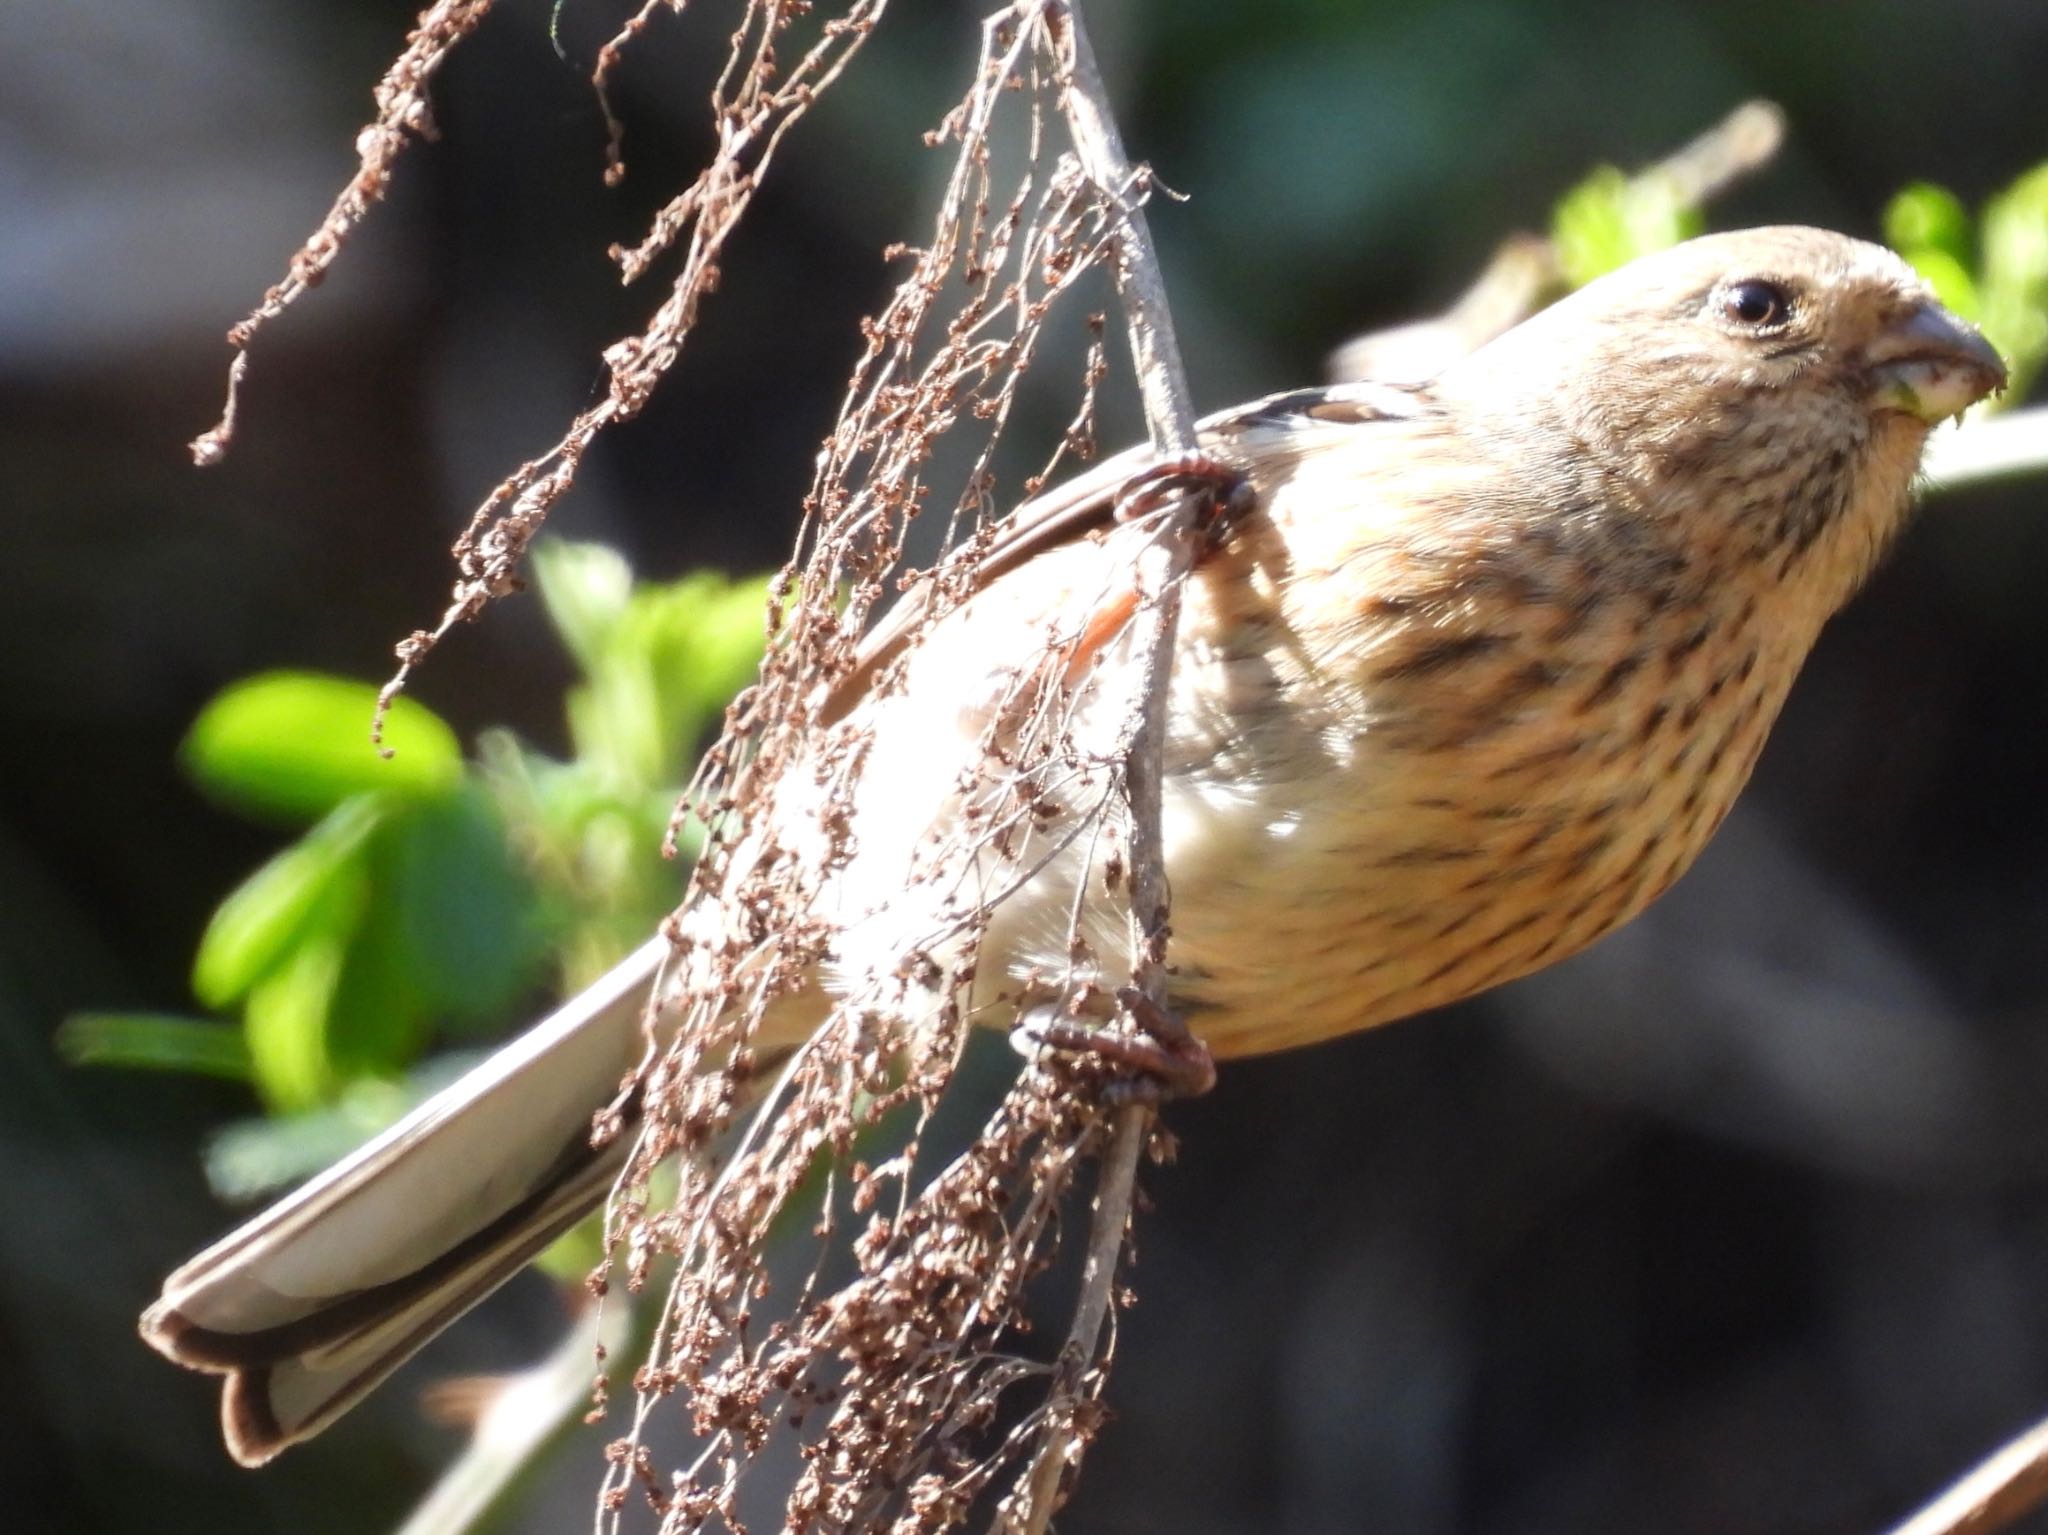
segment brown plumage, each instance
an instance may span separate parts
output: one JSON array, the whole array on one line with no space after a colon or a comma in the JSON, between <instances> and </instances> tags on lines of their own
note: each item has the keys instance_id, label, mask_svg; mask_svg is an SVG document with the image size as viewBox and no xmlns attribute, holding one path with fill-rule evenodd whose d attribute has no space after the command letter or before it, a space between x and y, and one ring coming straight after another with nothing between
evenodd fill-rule
<instances>
[{"instance_id":1,"label":"brown plumage","mask_svg":"<svg viewBox=\"0 0 2048 1535\"><path fill-rule=\"evenodd\" d=\"M1698 240L1595 282L1421 387L1344 386L1277 396L1209 420L1203 446L1247 473L1258 501L1190 579L1171 688L1164 827L1173 892L1173 1004L1219 1057L1295 1046L1438 1006L1567 956L1624 922L1684 872L1734 800L1821 625L1854 591L1901 526L1928 427L2003 384L1998 356L1886 251L1817 230L1764 229ZM230 1448L252 1462L322 1427L603 1190L604 1161L587 1150L588 1121L639 1049L638 1003L667 946L655 942L477 1076L170 1278L143 1331L175 1359L227 1373ZM840 929L822 985L771 1021L784 1038L801 1038L825 993L894 965L944 924L931 889L910 876L921 839L956 815L1000 687L1051 651L1080 655L1064 672L1077 752L1113 754L1123 713L1110 687L1127 637L1089 627L1127 594L1134 530L1112 524L1114 494L1147 462L1128 454L1020 512L988 557L982 589L901 655L901 690L874 691L863 667L833 709L873 738L853 803L854 851L823 902ZM1073 848L1048 860L998 912L978 962L991 1003L1033 970L1064 968L1075 913L1095 954L1121 954L1126 913ZM772 810L778 841L800 848L819 834L800 772ZM873 656L897 656L909 608L870 640Z\"/></svg>"}]
</instances>

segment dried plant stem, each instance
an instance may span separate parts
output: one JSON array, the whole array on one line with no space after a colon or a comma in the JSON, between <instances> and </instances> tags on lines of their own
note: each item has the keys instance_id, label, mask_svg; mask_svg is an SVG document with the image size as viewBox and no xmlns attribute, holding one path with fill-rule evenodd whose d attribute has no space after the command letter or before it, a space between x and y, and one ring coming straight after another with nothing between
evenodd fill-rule
<instances>
[{"instance_id":1,"label":"dried plant stem","mask_svg":"<svg viewBox=\"0 0 2048 1535\"><path fill-rule=\"evenodd\" d=\"M1080 1445L1101 1387L1113 1273L1135 1186L1131 1168L1096 1175L1107 1242L1078 1348L1041 1364L1008 1343L1029 1330L1027 1295L1061 1246L1061 1210L1085 1163L1099 1158L1117 1110L1097 1095L1109 1071L1085 1056L1055 1055L1028 1064L970 1146L950 1158L925 1136L979 1008L973 975L980 941L1000 901L1066 857L1100 871L1105 915L1131 893L1124 756L1141 727L1124 656L1089 688L1076 686L1060 656L994 671L980 739L941 793L940 837L920 841L905 875L890 869L876 914L892 923L823 996L806 996L846 935L829 914L874 875L852 832L879 731L933 627L984 588L986 550L1005 528L991 455L1056 303L1126 246L1125 207L1144 187L1127 169L1098 178L1050 141L1068 71L1067 28L1008 1L987 21L972 86L928 142L955 146L955 166L927 241L895 251L913 267L861 334L867 344L819 457L799 547L776 590L770 647L757 684L735 707L690 796L708 835L674 931L671 1042L648 1076L644 1128L613 1206L614 1282L637 1288L658 1254L679 1260L653 1343L633 1379L633 1419L610 1447L598 1527L618 1530L630 1500L647 1505L666 1535L741 1528L771 1441L794 1445L802 1462L783 1499L782 1529L937 1533L959 1527L998 1487L1021 1510L1032 1453L1057 1415ZM751 1031L791 1026L769 1012L788 1001L823 1011L714 1171L686 1158L672 1198L652 1195L655 1169L733 1126ZM904 651L882 649L841 714L830 684L860 668L876 606L907 587ZM814 1199L808 1268L793 1286L768 1269L763 1249L784 1215ZM659 1402L685 1405L694 1440L685 1465L665 1469L643 1434ZM1081 405L1053 458L1090 450L1102 320L1088 316ZM1079 903L1066 996L1099 1002L1098 949ZM946 553L913 574L905 532L918 515L942 518ZM962 474L933 465L931 446L951 431L969 460ZM1163 882L1153 882L1143 930L1162 935ZM1120 652L1151 634L1149 613L1116 635ZM1152 1139L1139 1133L1123 1149L1133 1164ZM1119 540L1136 554L1150 521ZM806 1192L821 1157L825 1189Z\"/></svg>"},{"instance_id":2,"label":"dried plant stem","mask_svg":"<svg viewBox=\"0 0 2048 1535\"><path fill-rule=\"evenodd\" d=\"M679 269L642 331L614 342L603 353L608 379L604 396L578 413L556 444L506 477L476 510L453 549L459 577L436 627L415 632L396 646L397 668L380 693L371 736L378 745L388 707L428 655L458 624L475 618L489 601L518 587L525 549L576 479L584 456L603 430L637 415L680 355L702 304L719 284L723 256L788 133L842 74L886 9L887 0L845 0L835 15L813 16L813 7L745 0L726 63L710 95L710 113L719 145L696 180L660 210L639 246L612 251L626 281L634 281L658 256L680 249ZM602 53L597 78L600 94L624 44L642 30L653 0ZM791 30L806 17L812 24L807 38ZM615 142L607 150L613 172L620 168Z\"/></svg>"},{"instance_id":3,"label":"dried plant stem","mask_svg":"<svg viewBox=\"0 0 2048 1535\"><path fill-rule=\"evenodd\" d=\"M1173 324L1162 273L1143 212L1128 195L1149 183L1149 171L1129 165L1108 101L1107 92L1082 20L1078 0L1020 0L1024 11L1041 14L1063 52L1062 106L1077 155L1090 178L1120 206L1122 227L1116 268L1117 288L1124 304L1137 377L1152 445L1162 456L1195 447L1195 410Z\"/></svg>"},{"instance_id":4,"label":"dried plant stem","mask_svg":"<svg viewBox=\"0 0 2048 1535\"><path fill-rule=\"evenodd\" d=\"M1130 197L1147 179L1126 157L1077 0L1020 0L1019 12L1045 26L1056 42L1063 72L1061 102L1077 157L1087 175L1119 208L1115 273L1152 446L1162 457L1195 448L1195 415L1158 260L1144 215ZM1154 1004L1165 1006L1164 958L1169 897L1161 836L1161 782L1167 696L1183 581L1192 563L1192 545L1184 531L1191 504L1186 501L1140 556L1138 633L1133 719L1125 765L1131 863L1132 981ZM1024 1499L1015 1527L1030 1535L1041 1535L1051 1520L1065 1473L1077 1449L1075 1415L1081 1379L1099 1356L1129 1222L1139 1161L1153 1130L1151 1105L1133 1101L1118 1113L1102 1160L1081 1293L1062 1355L1060 1377L1023 1485Z\"/></svg>"},{"instance_id":5,"label":"dried plant stem","mask_svg":"<svg viewBox=\"0 0 2048 1535\"><path fill-rule=\"evenodd\" d=\"M2004 1529L2048 1501L2048 1420L2027 1429L1977 1465L1921 1510L1890 1531L1887 1535L1988 1535Z\"/></svg>"},{"instance_id":6,"label":"dried plant stem","mask_svg":"<svg viewBox=\"0 0 2048 1535\"><path fill-rule=\"evenodd\" d=\"M286 277L268 289L257 308L229 331L228 340L234 351L222 419L189 446L196 464L204 468L224 459L235 432L239 390L248 370L248 349L257 332L322 281L352 235L387 192L395 163L411 141L435 136L426 87L457 44L476 30L493 6L495 0L436 0L422 11L405 45L376 88L377 117L357 135L358 169L331 206L321 224L292 257Z\"/></svg>"}]
</instances>

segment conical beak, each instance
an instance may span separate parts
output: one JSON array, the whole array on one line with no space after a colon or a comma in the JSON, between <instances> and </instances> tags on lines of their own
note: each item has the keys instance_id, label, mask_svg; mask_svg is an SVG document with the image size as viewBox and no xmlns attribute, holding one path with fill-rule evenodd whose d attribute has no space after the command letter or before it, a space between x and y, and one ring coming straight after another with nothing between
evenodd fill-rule
<instances>
[{"instance_id":1,"label":"conical beak","mask_svg":"<svg viewBox=\"0 0 2048 1535\"><path fill-rule=\"evenodd\" d=\"M1962 413L1970 405L2005 386L2008 372L2001 356L1975 327L1928 299L1885 326L1865 353L1873 376L1873 399L1878 408L1905 411L1931 424Z\"/></svg>"}]
</instances>

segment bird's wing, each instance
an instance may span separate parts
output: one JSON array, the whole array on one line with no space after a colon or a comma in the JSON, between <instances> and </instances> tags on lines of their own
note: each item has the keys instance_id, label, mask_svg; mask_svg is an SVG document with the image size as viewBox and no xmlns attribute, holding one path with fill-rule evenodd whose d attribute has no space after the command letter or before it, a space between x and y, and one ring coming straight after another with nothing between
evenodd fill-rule
<instances>
[{"instance_id":1,"label":"bird's wing","mask_svg":"<svg viewBox=\"0 0 2048 1535\"><path fill-rule=\"evenodd\" d=\"M1246 470L1271 472L1277 460L1292 460L1376 422L1412 419L1424 405L1426 391L1420 386L1350 383L1285 391L1209 416L1197 424L1201 451ZM967 593L983 589L1039 555L1111 525L1120 490L1160 460L1149 446L1124 451L1019 506L972 557L976 562ZM936 584L936 570L925 572L863 636L850 671L834 690L823 710L827 723L842 719L870 690L881 669L899 654L928 617Z\"/></svg>"}]
</instances>

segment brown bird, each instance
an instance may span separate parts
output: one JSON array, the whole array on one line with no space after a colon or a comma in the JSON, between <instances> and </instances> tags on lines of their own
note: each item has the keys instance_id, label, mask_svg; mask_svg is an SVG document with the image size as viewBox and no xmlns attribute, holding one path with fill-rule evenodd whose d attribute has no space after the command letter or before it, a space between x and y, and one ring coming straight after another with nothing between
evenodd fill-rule
<instances>
[{"instance_id":1,"label":"brown bird","mask_svg":"<svg viewBox=\"0 0 2048 1535\"><path fill-rule=\"evenodd\" d=\"M1188 585L1171 688L1164 825L1173 893L1172 1004L1219 1058L1301 1045L1452 1002L1577 952L1637 913L1692 863L1741 788L1817 631L1857 588L1903 525L1928 428L2004 385L2000 357L1888 251L1816 229L1768 228L1698 239L1598 280L1420 386L1349 385L1277 395L1204 422L1204 451L1242 470L1256 499L1198 564ZM643 1003L670 947L655 939L600 983L377 1140L173 1274L141 1325L150 1342L179 1362L228 1375L223 1414L230 1452L251 1465L319 1430L603 1196L623 1152L590 1146L591 1119L641 1052ZM839 933L823 977L768 1020L769 1042L801 1040L830 998L890 969L944 926L935 895L911 873L928 832L956 818L999 696L1023 668L1060 656L1077 754L1116 750L1132 552L1144 530L1116 523L1118 495L1153 464L1143 452L1118 458L1017 512L983 562L980 589L905 654L900 691L875 690L864 665L827 713L855 718L873 738L851 808L855 851L821 898ZM1074 912L1097 953L1122 953L1125 912L1055 836L999 913L978 958L997 1020L1015 1018L993 993L1068 962ZM765 816L785 847L817 838L815 797L796 772ZM870 658L895 653L910 625L899 613L868 638Z\"/></svg>"}]
</instances>

